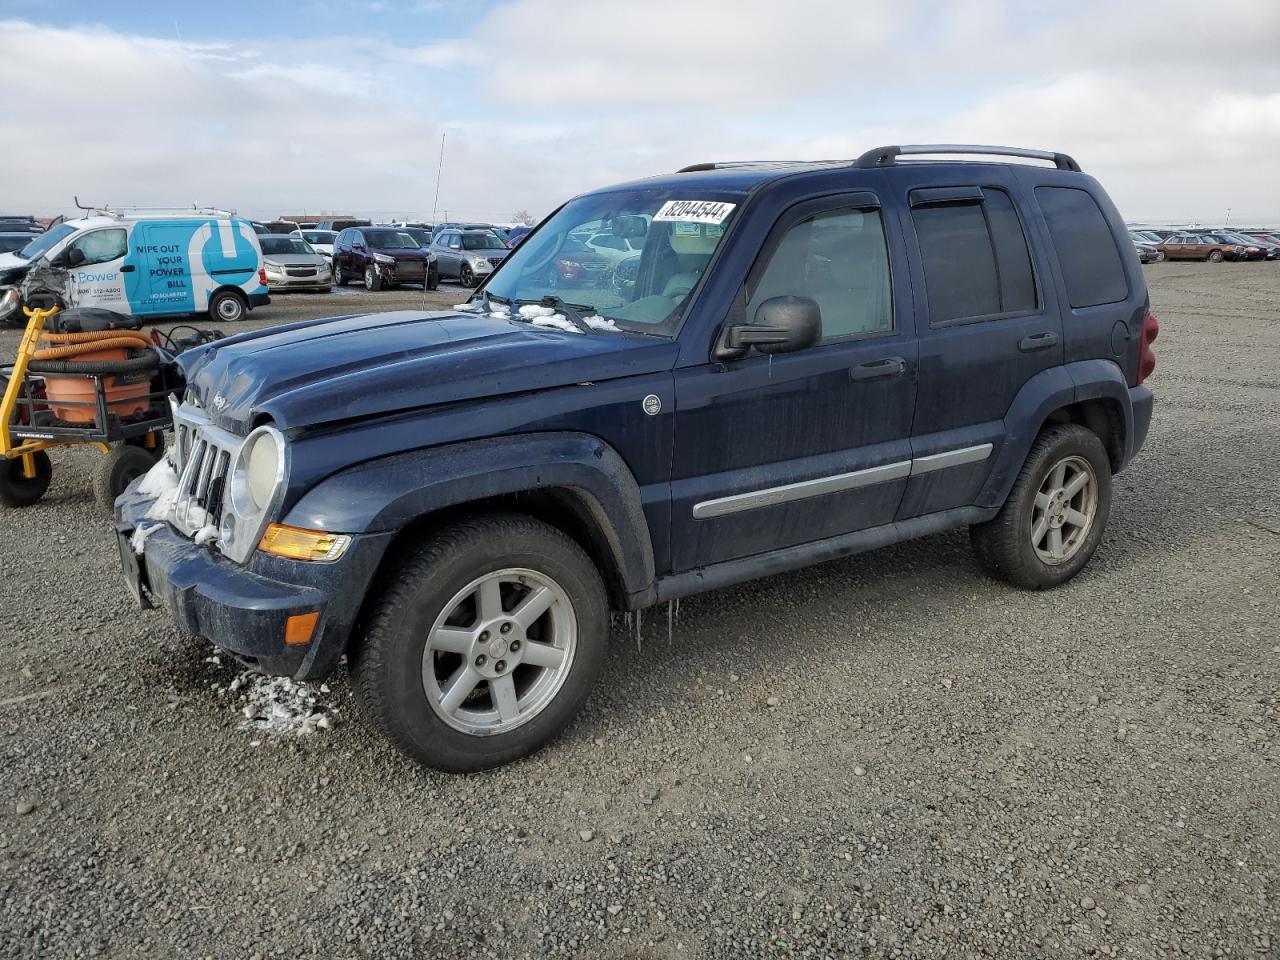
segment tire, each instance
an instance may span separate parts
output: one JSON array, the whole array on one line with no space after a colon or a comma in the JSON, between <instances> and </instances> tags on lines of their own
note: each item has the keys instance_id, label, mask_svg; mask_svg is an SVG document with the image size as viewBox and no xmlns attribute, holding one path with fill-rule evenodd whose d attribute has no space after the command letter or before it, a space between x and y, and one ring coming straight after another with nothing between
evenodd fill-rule
<instances>
[{"instance_id":1,"label":"tire","mask_svg":"<svg viewBox=\"0 0 1280 960\"><path fill-rule=\"evenodd\" d=\"M465 287L474 287L476 282L474 274L469 264L463 263L460 269L459 282Z\"/></svg>"},{"instance_id":2,"label":"tire","mask_svg":"<svg viewBox=\"0 0 1280 960\"><path fill-rule=\"evenodd\" d=\"M156 462L150 451L130 444L114 445L104 457L94 477L94 495L97 502L109 512L113 513L116 498L137 478L149 471Z\"/></svg>"},{"instance_id":3,"label":"tire","mask_svg":"<svg viewBox=\"0 0 1280 960\"><path fill-rule=\"evenodd\" d=\"M1163 251L1157 251L1155 258L1155 262L1165 262L1167 259L1167 254Z\"/></svg>"},{"instance_id":4,"label":"tire","mask_svg":"<svg viewBox=\"0 0 1280 960\"><path fill-rule=\"evenodd\" d=\"M411 758L446 772L471 772L497 766L531 754L560 733L584 703L604 660L608 621L604 585L592 561L576 543L556 528L519 514L497 514L464 519L444 527L425 542L403 549L378 585L352 645L351 670L355 694L369 720ZM520 603L538 591L551 605L531 620L528 635L516 620ZM504 580L486 606L489 615L482 615L479 583ZM450 680L467 678L453 706L445 704ZM511 701L500 711L499 687L505 677ZM445 633L456 650L440 649ZM483 629L487 622L514 629ZM464 623L450 630L446 618ZM520 659L506 671L507 657Z\"/></svg>"},{"instance_id":5,"label":"tire","mask_svg":"<svg viewBox=\"0 0 1280 960\"><path fill-rule=\"evenodd\" d=\"M7 507L24 507L32 505L41 499L47 490L52 476L52 464L46 452L38 451L32 455L35 461L36 475L32 478L23 477L22 457L6 458L0 461L0 503Z\"/></svg>"},{"instance_id":6,"label":"tire","mask_svg":"<svg viewBox=\"0 0 1280 960\"><path fill-rule=\"evenodd\" d=\"M1110 511L1112 488L1110 462L1101 440L1090 430L1074 423L1047 427L1037 437L1002 509L991 521L970 527L971 542L981 566L993 576L1025 589L1047 589L1069 581L1090 561L1102 537ZM1064 471L1066 492L1070 490L1075 476L1087 476L1079 492L1062 497L1062 487L1054 485L1054 472L1061 467ZM1035 539L1038 521L1044 523L1039 541ZM1086 517L1087 523L1077 524L1072 515Z\"/></svg>"},{"instance_id":7,"label":"tire","mask_svg":"<svg viewBox=\"0 0 1280 960\"><path fill-rule=\"evenodd\" d=\"M347 277L341 265L335 261L332 268L333 282L335 286L344 287L349 283L349 277Z\"/></svg>"},{"instance_id":8,"label":"tire","mask_svg":"<svg viewBox=\"0 0 1280 960\"><path fill-rule=\"evenodd\" d=\"M153 463L159 461L165 454L166 447L165 446L163 435L159 435L155 446L150 448L146 447L146 440L145 436L132 438L124 441L124 444L144 451L151 459Z\"/></svg>"},{"instance_id":9,"label":"tire","mask_svg":"<svg viewBox=\"0 0 1280 960\"><path fill-rule=\"evenodd\" d=\"M434 291L438 289L440 280L438 268L434 265L428 266L426 289L430 291Z\"/></svg>"},{"instance_id":10,"label":"tire","mask_svg":"<svg viewBox=\"0 0 1280 960\"><path fill-rule=\"evenodd\" d=\"M380 291L383 286L381 277L373 266L366 266L364 273L364 281L366 289L370 291Z\"/></svg>"},{"instance_id":11,"label":"tire","mask_svg":"<svg viewBox=\"0 0 1280 960\"><path fill-rule=\"evenodd\" d=\"M1219 250L1212 250L1207 257L1208 262L1217 263L1223 262L1224 258L1223 252Z\"/></svg>"},{"instance_id":12,"label":"tire","mask_svg":"<svg viewBox=\"0 0 1280 960\"><path fill-rule=\"evenodd\" d=\"M241 294L234 290L224 289L216 292L210 297L208 305L208 312L210 319L230 323L239 322L245 319L248 309L248 303Z\"/></svg>"}]
</instances>

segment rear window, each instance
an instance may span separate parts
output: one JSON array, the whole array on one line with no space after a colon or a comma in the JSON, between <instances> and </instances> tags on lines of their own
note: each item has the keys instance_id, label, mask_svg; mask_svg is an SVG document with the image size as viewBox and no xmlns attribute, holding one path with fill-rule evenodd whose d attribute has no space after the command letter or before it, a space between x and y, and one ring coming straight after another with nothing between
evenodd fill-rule
<instances>
[{"instance_id":1,"label":"rear window","mask_svg":"<svg viewBox=\"0 0 1280 960\"><path fill-rule=\"evenodd\" d=\"M932 203L912 207L912 216L921 251L928 296L930 323L934 325L1035 311L1039 303L1027 243L1010 197L1000 189L982 188L982 200Z\"/></svg>"},{"instance_id":2,"label":"rear window","mask_svg":"<svg viewBox=\"0 0 1280 960\"><path fill-rule=\"evenodd\" d=\"M1094 198L1086 190L1061 187L1037 187L1035 191L1038 202L1045 217L1060 263L1071 308L1080 308L1123 301L1128 297L1128 286L1119 249L1105 217Z\"/></svg>"}]
</instances>

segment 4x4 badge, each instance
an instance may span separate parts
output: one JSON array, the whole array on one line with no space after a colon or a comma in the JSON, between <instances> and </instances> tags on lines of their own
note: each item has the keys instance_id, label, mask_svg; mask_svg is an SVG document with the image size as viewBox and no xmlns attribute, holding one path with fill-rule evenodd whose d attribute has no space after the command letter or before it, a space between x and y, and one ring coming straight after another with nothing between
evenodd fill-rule
<instances>
[{"instance_id":1,"label":"4x4 badge","mask_svg":"<svg viewBox=\"0 0 1280 960\"><path fill-rule=\"evenodd\" d=\"M645 397L642 402L642 408L647 415L653 416L658 414L662 408L662 404L660 398L654 394L650 394Z\"/></svg>"}]
</instances>

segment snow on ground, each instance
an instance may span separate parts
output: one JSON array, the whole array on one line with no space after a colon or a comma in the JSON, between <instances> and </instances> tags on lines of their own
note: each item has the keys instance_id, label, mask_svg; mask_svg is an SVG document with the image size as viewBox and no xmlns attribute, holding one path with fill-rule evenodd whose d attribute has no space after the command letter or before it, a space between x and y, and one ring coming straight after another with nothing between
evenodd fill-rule
<instances>
[{"instance_id":1,"label":"snow on ground","mask_svg":"<svg viewBox=\"0 0 1280 960\"><path fill-rule=\"evenodd\" d=\"M231 699L241 716L240 727L248 731L275 736L304 736L331 728L337 721L338 708L331 702L329 685L295 681L286 677L271 677L244 670L226 686L218 686L217 693ZM209 659L210 663L221 664L224 654L216 651Z\"/></svg>"}]
</instances>

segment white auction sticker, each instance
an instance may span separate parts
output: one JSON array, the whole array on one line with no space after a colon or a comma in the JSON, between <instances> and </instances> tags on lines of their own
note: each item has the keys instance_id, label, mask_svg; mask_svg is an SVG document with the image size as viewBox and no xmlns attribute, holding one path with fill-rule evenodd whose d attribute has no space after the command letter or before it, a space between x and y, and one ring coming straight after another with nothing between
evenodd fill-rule
<instances>
[{"instance_id":1,"label":"white auction sticker","mask_svg":"<svg viewBox=\"0 0 1280 960\"><path fill-rule=\"evenodd\" d=\"M735 209L735 204L715 201L695 200L671 200L666 202L654 217L654 222L675 222L721 224Z\"/></svg>"}]
</instances>

